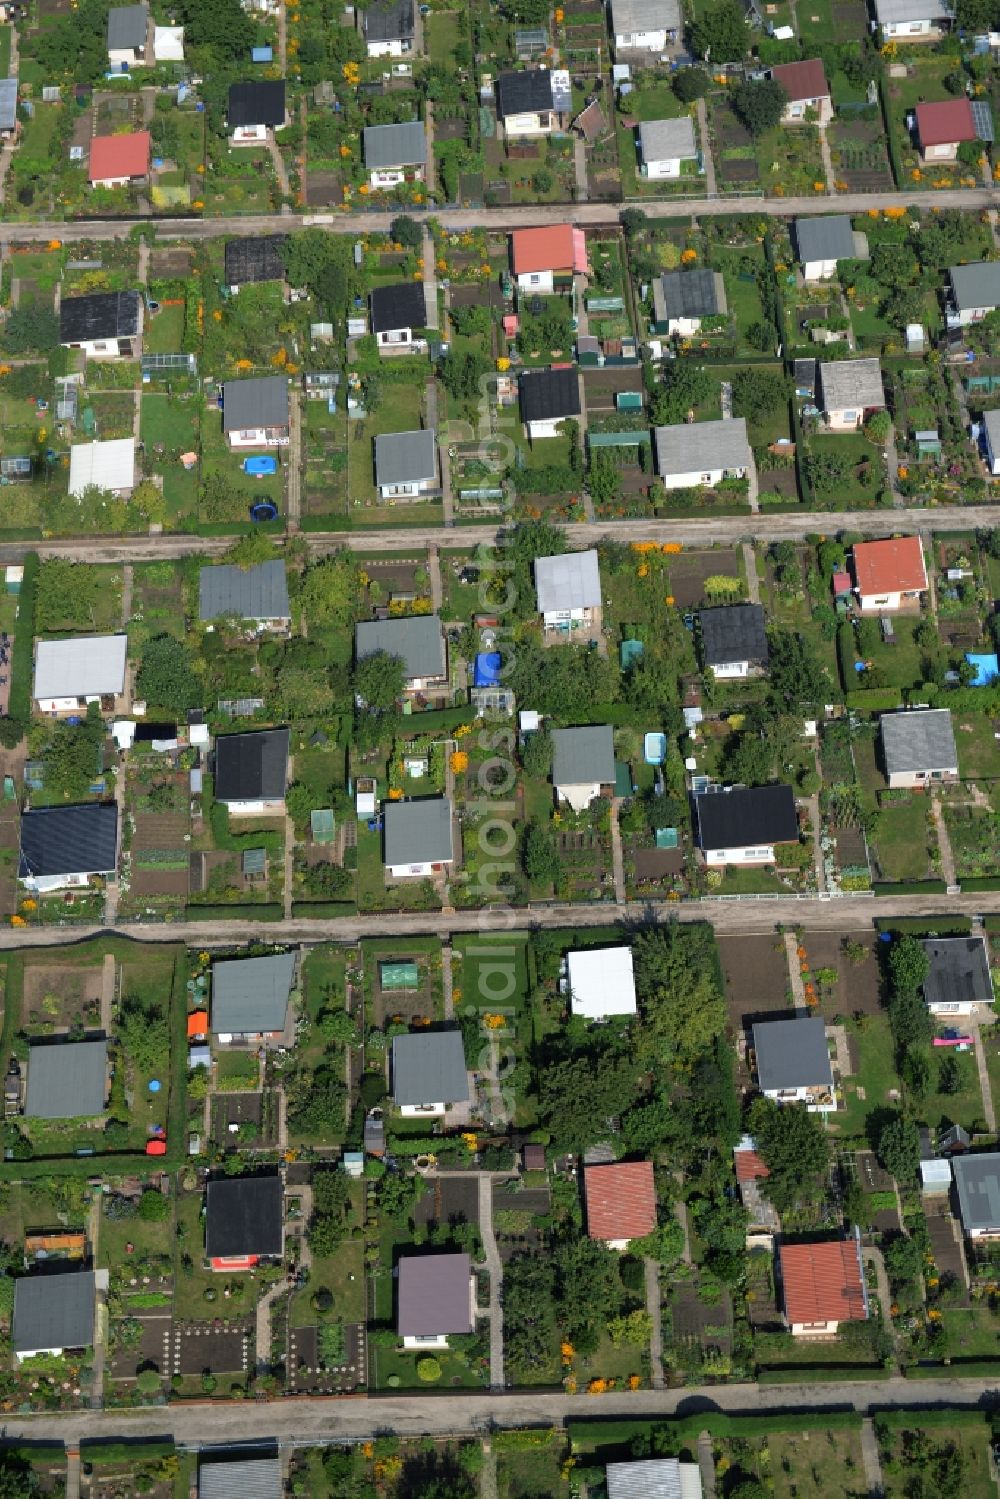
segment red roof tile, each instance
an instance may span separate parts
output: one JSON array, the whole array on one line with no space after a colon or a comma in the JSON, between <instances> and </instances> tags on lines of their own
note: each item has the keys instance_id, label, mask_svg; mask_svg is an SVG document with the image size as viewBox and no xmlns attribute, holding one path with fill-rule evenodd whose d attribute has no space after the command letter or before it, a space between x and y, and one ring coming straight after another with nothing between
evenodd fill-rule
<instances>
[{"instance_id":1,"label":"red roof tile","mask_svg":"<svg viewBox=\"0 0 1000 1499\"><path fill-rule=\"evenodd\" d=\"M512 237L512 254L514 275L520 275L548 271L586 271L585 237L568 223L513 231Z\"/></svg>"},{"instance_id":2,"label":"red roof tile","mask_svg":"<svg viewBox=\"0 0 1000 1499\"><path fill-rule=\"evenodd\" d=\"M922 148L939 145L972 141L978 139L970 102L966 97L949 100L918 104L915 111L918 139Z\"/></svg>"},{"instance_id":3,"label":"red roof tile","mask_svg":"<svg viewBox=\"0 0 1000 1499\"><path fill-rule=\"evenodd\" d=\"M792 102L822 98L830 94L823 64L818 58L776 66L771 69L772 78L784 88Z\"/></svg>"},{"instance_id":4,"label":"red roof tile","mask_svg":"<svg viewBox=\"0 0 1000 1499\"><path fill-rule=\"evenodd\" d=\"M851 1239L807 1244L783 1245L779 1251L785 1313L790 1324L805 1324L866 1320L866 1303L857 1242Z\"/></svg>"},{"instance_id":5,"label":"red roof tile","mask_svg":"<svg viewBox=\"0 0 1000 1499\"><path fill-rule=\"evenodd\" d=\"M928 583L921 542L918 537L909 536L855 544L851 551L856 587L861 595L879 595L888 593L926 589Z\"/></svg>"},{"instance_id":6,"label":"red roof tile","mask_svg":"<svg viewBox=\"0 0 1000 1499\"><path fill-rule=\"evenodd\" d=\"M93 138L90 146L89 179L92 183L101 181L145 176L148 172L150 159L150 134L147 130L128 134Z\"/></svg>"},{"instance_id":7,"label":"red roof tile","mask_svg":"<svg viewBox=\"0 0 1000 1499\"><path fill-rule=\"evenodd\" d=\"M738 1182L743 1183L768 1178L769 1170L760 1156L752 1148L737 1149L734 1153L735 1171Z\"/></svg>"},{"instance_id":8,"label":"red roof tile","mask_svg":"<svg viewBox=\"0 0 1000 1499\"><path fill-rule=\"evenodd\" d=\"M649 1160L584 1167L584 1178L588 1232L591 1238L606 1240L623 1240L643 1237L655 1230L657 1221L653 1165Z\"/></svg>"}]
</instances>

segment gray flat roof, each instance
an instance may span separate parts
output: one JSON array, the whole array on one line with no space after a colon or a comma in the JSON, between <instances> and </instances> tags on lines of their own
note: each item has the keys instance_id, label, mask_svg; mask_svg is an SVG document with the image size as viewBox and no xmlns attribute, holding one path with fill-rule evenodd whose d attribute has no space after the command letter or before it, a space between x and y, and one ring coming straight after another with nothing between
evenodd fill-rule
<instances>
[{"instance_id":1,"label":"gray flat roof","mask_svg":"<svg viewBox=\"0 0 1000 1499\"><path fill-rule=\"evenodd\" d=\"M449 862L454 856L451 801L444 796L409 801L387 802L384 808L384 862L387 867L401 867L414 864Z\"/></svg>"},{"instance_id":2,"label":"gray flat roof","mask_svg":"<svg viewBox=\"0 0 1000 1499\"><path fill-rule=\"evenodd\" d=\"M378 487L437 480L437 435L435 429L421 429L413 431L379 434L375 437L375 477Z\"/></svg>"},{"instance_id":3,"label":"gray flat roof","mask_svg":"<svg viewBox=\"0 0 1000 1499\"><path fill-rule=\"evenodd\" d=\"M698 152L693 123L689 115L678 118L644 121L639 124L639 139L643 160L647 163L656 161L695 158Z\"/></svg>"},{"instance_id":4,"label":"gray flat roof","mask_svg":"<svg viewBox=\"0 0 1000 1499\"><path fill-rule=\"evenodd\" d=\"M993 1003L994 993L985 939L981 936L923 939L921 944L931 966L923 985L924 998L928 1005L950 1004Z\"/></svg>"},{"instance_id":5,"label":"gray flat roof","mask_svg":"<svg viewBox=\"0 0 1000 1499\"><path fill-rule=\"evenodd\" d=\"M18 77L9 77L0 80L0 129L11 130L16 126L17 117Z\"/></svg>"},{"instance_id":6,"label":"gray flat roof","mask_svg":"<svg viewBox=\"0 0 1000 1499\"><path fill-rule=\"evenodd\" d=\"M397 1315L397 1331L400 1336L433 1336L464 1334L472 1331L471 1259L467 1253L403 1255L398 1262Z\"/></svg>"},{"instance_id":7,"label":"gray flat roof","mask_svg":"<svg viewBox=\"0 0 1000 1499\"><path fill-rule=\"evenodd\" d=\"M764 1091L825 1086L832 1087L833 1077L823 1021L817 1017L803 1017L755 1024L752 1029L759 1087Z\"/></svg>"},{"instance_id":8,"label":"gray flat roof","mask_svg":"<svg viewBox=\"0 0 1000 1499\"><path fill-rule=\"evenodd\" d=\"M854 409L860 411L885 408L885 400L879 360L875 357L850 360L820 362L819 373L823 407L826 411Z\"/></svg>"},{"instance_id":9,"label":"gray flat roof","mask_svg":"<svg viewBox=\"0 0 1000 1499\"><path fill-rule=\"evenodd\" d=\"M1000 408L994 408L983 413L983 421L992 452L995 456L1000 456Z\"/></svg>"},{"instance_id":10,"label":"gray flat roof","mask_svg":"<svg viewBox=\"0 0 1000 1499\"><path fill-rule=\"evenodd\" d=\"M680 0L611 0L612 31L617 35L623 35L664 30L679 30L681 23Z\"/></svg>"},{"instance_id":11,"label":"gray flat roof","mask_svg":"<svg viewBox=\"0 0 1000 1499\"><path fill-rule=\"evenodd\" d=\"M542 613L600 606L602 601L598 554L596 549L535 558L534 571L538 611Z\"/></svg>"},{"instance_id":12,"label":"gray flat roof","mask_svg":"<svg viewBox=\"0 0 1000 1499\"><path fill-rule=\"evenodd\" d=\"M221 1459L211 1460L202 1454L198 1476L198 1499L281 1499L285 1491L280 1457L239 1458L231 1461Z\"/></svg>"},{"instance_id":13,"label":"gray flat roof","mask_svg":"<svg viewBox=\"0 0 1000 1499\"><path fill-rule=\"evenodd\" d=\"M702 1486L698 1463L680 1462L674 1457L608 1464L606 1470L606 1483L607 1499L702 1499Z\"/></svg>"},{"instance_id":14,"label":"gray flat roof","mask_svg":"<svg viewBox=\"0 0 1000 1499\"><path fill-rule=\"evenodd\" d=\"M278 1032L284 1030L291 990L295 975L296 953L290 953L216 962L212 968L211 1029L213 1034Z\"/></svg>"},{"instance_id":15,"label":"gray flat roof","mask_svg":"<svg viewBox=\"0 0 1000 1499\"><path fill-rule=\"evenodd\" d=\"M225 381L223 388L223 430L227 432L266 427L283 427L289 424L289 404L287 378L280 376Z\"/></svg>"},{"instance_id":16,"label":"gray flat roof","mask_svg":"<svg viewBox=\"0 0 1000 1499\"><path fill-rule=\"evenodd\" d=\"M364 163L369 170L408 165L422 165L426 164L427 150L425 127L423 121L412 121L407 123L379 125L366 127L363 132Z\"/></svg>"},{"instance_id":17,"label":"gray flat roof","mask_svg":"<svg viewBox=\"0 0 1000 1499\"><path fill-rule=\"evenodd\" d=\"M149 14L147 6L142 4L111 8L108 13L107 36L107 45L109 50L144 48L146 43Z\"/></svg>"},{"instance_id":18,"label":"gray flat roof","mask_svg":"<svg viewBox=\"0 0 1000 1499\"><path fill-rule=\"evenodd\" d=\"M856 251L855 235L848 215L831 215L822 217L798 218L793 222L799 262L807 262L848 259L854 258Z\"/></svg>"},{"instance_id":19,"label":"gray flat roof","mask_svg":"<svg viewBox=\"0 0 1000 1499\"><path fill-rule=\"evenodd\" d=\"M935 21L953 19L953 12L940 0L874 0L876 17L880 24L914 22L922 20Z\"/></svg>"},{"instance_id":20,"label":"gray flat roof","mask_svg":"<svg viewBox=\"0 0 1000 1499\"><path fill-rule=\"evenodd\" d=\"M397 1106L418 1106L439 1103L452 1104L467 1101L469 1096L468 1076L461 1032L456 1029L407 1034L394 1037L392 1044L392 1069L393 1097Z\"/></svg>"},{"instance_id":21,"label":"gray flat roof","mask_svg":"<svg viewBox=\"0 0 1000 1499\"><path fill-rule=\"evenodd\" d=\"M949 273L956 305L959 311L969 310L982 307L993 308L1000 306L1000 262L979 261L951 267Z\"/></svg>"},{"instance_id":22,"label":"gray flat roof","mask_svg":"<svg viewBox=\"0 0 1000 1499\"><path fill-rule=\"evenodd\" d=\"M128 641L125 633L110 635L78 636L48 641L40 640L36 643L33 697L38 700L121 694L124 687Z\"/></svg>"},{"instance_id":23,"label":"gray flat roof","mask_svg":"<svg viewBox=\"0 0 1000 1499\"><path fill-rule=\"evenodd\" d=\"M104 1113L107 1083L107 1042L104 1038L84 1041L40 1043L29 1046L25 1116L46 1119L93 1117Z\"/></svg>"},{"instance_id":24,"label":"gray flat roof","mask_svg":"<svg viewBox=\"0 0 1000 1499\"><path fill-rule=\"evenodd\" d=\"M654 315L658 323L672 319L725 315L728 309L724 280L721 273L707 268L664 272L653 284Z\"/></svg>"},{"instance_id":25,"label":"gray flat roof","mask_svg":"<svg viewBox=\"0 0 1000 1499\"><path fill-rule=\"evenodd\" d=\"M382 652L402 659L407 680L443 677L446 670L445 646L439 617L435 614L403 618L360 622L355 629L355 656L357 660Z\"/></svg>"},{"instance_id":26,"label":"gray flat roof","mask_svg":"<svg viewBox=\"0 0 1000 1499\"><path fill-rule=\"evenodd\" d=\"M556 787L595 784L606 785L615 783L614 746L613 731L610 725L590 725L581 727L554 730L551 735L553 750L553 783Z\"/></svg>"},{"instance_id":27,"label":"gray flat roof","mask_svg":"<svg viewBox=\"0 0 1000 1499\"><path fill-rule=\"evenodd\" d=\"M888 774L953 769L959 765L950 709L906 710L882 714L879 721L886 770Z\"/></svg>"},{"instance_id":28,"label":"gray flat roof","mask_svg":"<svg viewBox=\"0 0 1000 1499\"><path fill-rule=\"evenodd\" d=\"M95 1275L93 1271L82 1270L63 1273L26 1276L15 1281L12 1332L12 1345L15 1352L27 1353L52 1349L86 1348L93 1344L95 1304Z\"/></svg>"},{"instance_id":29,"label":"gray flat roof","mask_svg":"<svg viewBox=\"0 0 1000 1499\"><path fill-rule=\"evenodd\" d=\"M199 572L199 616L202 621L209 621L225 615L233 615L246 620L286 619L291 617L285 566L282 560L273 560L245 569L232 565L204 566Z\"/></svg>"},{"instance_id":30,"label":"gray flat roof","mask_svg":"<svg viewBox=\"0 0 1000 1499\"><path fill-rule=\"evenodd\" d=\"M203 1455L199 1466L198 1481L198 1499L281 1499L285 1491L282 1475L281 1461L279 1457L240 1458L230 1461L222 1459L210 1460Z\"/></svg>"},{"instance_id":31,"label":"gray flat roof","mask_svg":"<svg viewBox=\"0 0 1000 1499\"><path fill-rule=\"evenodd\" d=\"M749 468L752 460L745 418L733 418L658 427L654 429L658 473L667 476Z\"/></svg>"},{"instance_id":32,"label":"gray flat roof","mask_svg":"<svg viewBox=\"0 0 1000 1499\"><path fill-rule=\"evenodd\" d=\"M1000 1231L1000 1152L986 1152L975 1154L960 1154L952 1157L952 1167L958 1196L961 1220L966 1232L978 1231Z\"/></svg>"}]
</instances>

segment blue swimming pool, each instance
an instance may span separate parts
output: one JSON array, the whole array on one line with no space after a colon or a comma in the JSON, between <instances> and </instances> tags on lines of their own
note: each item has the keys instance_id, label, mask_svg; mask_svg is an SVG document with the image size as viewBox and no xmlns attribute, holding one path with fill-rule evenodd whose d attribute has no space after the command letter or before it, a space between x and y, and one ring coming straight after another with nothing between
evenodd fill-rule
<instances>
[{"instance_id":1,"label":"blue swimming pool","mask_svg":"<svg viewBox=\"0 0 1000 1499\"><path fill-rule=\"evenodd\" d=\"M644 735L644 756L646 764L657 765L662 764L666 756L666 736L661 732L649 732Z\"/></svg>"},{"instance_id":2,"label":"blue swimming pool","mask_svg":"<svg viewBox=\"0 0 1000 1499\"><path fill-rule=\"evenodd\" d=\"M253 476L267 476L274 475L277 471L277 460L274 456L261 455L246 458L243 463L243 469L246 474Z\"/></svg>"}]
</instances>

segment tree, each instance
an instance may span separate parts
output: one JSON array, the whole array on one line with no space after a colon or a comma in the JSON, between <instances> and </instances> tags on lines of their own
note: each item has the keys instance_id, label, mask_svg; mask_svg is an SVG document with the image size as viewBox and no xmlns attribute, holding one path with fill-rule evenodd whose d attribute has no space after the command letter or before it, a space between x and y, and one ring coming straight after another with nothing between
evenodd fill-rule
<instances>
[{"instance_id":1,"label":"tree","mask_svg":"<svg viewBox=\"0 0 1000 1499\"><path fill-rule=\"evenodd\" d=\"M288 236L282 251L290 286L304 288L319 302L332 321L338 322L344 318L355 292L357 279L351 243L339 236L330 235L321 229L310 228Z\"/></svg>"},{"instance_id":2,"label":"tree","mask_svg":"<svg viewBox=\"0 0 1000 1499\"><path fill-rule=\"evenodd\" d=\"M613 701L617 695L620 680L617 665L595 652L569 648L553 651L530 642L518 644L512 669L507 680L517 700L530 703L541 713L569 719L586 707Z\"/></svg>"},{"instance_id":3,"label":"tree","mask_svg":"<svg viewBox=\"0 0 1000 1499\"><path fill-rule=\"evenodd\" d=\"M222 61L234 61L244 58L253 44L255 33L254 23L236 0L180 0L175 8L179 19L185 25L185 40L188 47L209 47Z\"/></svg>"},{"instance_id":4,"label":"tree","mask_svg":"<svg viewBox=\"0 0 1000 1499\"><path fill-rule=\"evenodd\" d=\"M769 1171L767 1195L779 1213L792 1209L803 1195L815 1195L816 1179L826 1173L829 1160L829 1145L821 1123L800 1104L780 1106L760 1096L751 1105L748 1117L749 1130Z\"/></svg>"},{"instance_id":5,"label":"tree","mask_svg":"<svg viewBox=\"0 0 1000 1499\"><path fill-rule=\"evenodd\" d=\"M952 1052L947 1052L940 1060L938 1071L938 1092L946 1096L953 1096L961 1091L962 1081L962 1071L957 1056Z\"/></svg>"},{"instance_id":6,"label":"tree","mask_svg":"<svg viewBox=\"0 0 1000 1499\"><path fill-rule=\"evenodd\" d=\"M224 555L224 562L237 567L243 572L276 559L278 555L273 539L267 533L255 528L244 534L229 547Z\"/></svg>"},{"instance_id":7,"label":"tree","mask_svg":"<svg viewBox=\"0 0 1000 1499\"><path fill-rule=\"evenodd\" d=\"M346 549L326 557L308 568L303 578L301 593L302 604L310 625L349 630L363 615L363 592L359 565L355 556Z\"/></svg>"},{"instance_id":8,"label":"tree","mask_svg":"<svg viewBox=\"0 0 1000 1499\"><path fill-rule=\"evenodd\" d=\"M336 1168L328 1168L314 1172L313 1178L313 1210L308 1229L309 1244L314 1254L324 1257L332 1256L339 1247L346 1234L350 1200L348 1180L344 1172Z\"/></svg>"},{"instance_id":9,"label":"tree","mask_svg":"<svg viewBox=\"0 0 1000 1499\"><path fill-rule=\"evenodd\" d=\"M740 62L746 54L749 43L749 32L743 7L737 0L724 0L721 4L700 14L691 27L691 42L693 50L700 57L715 63Z\"/></svg>"},{"instance_id":10,"label":"tree","mask_svg":"<svg viewBox=\"0 0 1000 1499\"><path fill-rule=\"evenodd\" d=\"M713 1046L725 1027L725 1002L718 985L712 928L672 923L638 933L633 943L636 991L642 1006L643 1022L637 1049L653 1053L658 1060L693 1059Z\"/></svg>"},{"instance_id":11,"label":"tree","mask_svg":"<svg viewBox=\"0 0 1000 1499\"><path fill-rule=\"evenodd\" d=\"M709 86L709 78L705 71L697 67L690 66L680 68L671 78L671 87L677 99L688 105L706 96Z\"/></svg>"},{"instance_id":12,"label":"tree","mask_svg":"<svg viewBox=\"0 0 1000 1499\"><path fill-rule=\"evenodd\" d=\"M729 783L756 786L764 785L772 779L774 764L774 745L764 736L753 733L733 734L727 739L723 748L721 770L722 777Z\"/></svg>"},{"instance_id":13,"label":"tree","mask_svg":"<svg viewBox=\"0 0 1000 1499\"><path fill-rule=\"evenodd\" d=\"M555 1310L552 1297L554 1272L550 1257L529 1253L515 1254L504 1268L502 1295L505 1361L521 1377L548 1369L555 1335Z\"/></svg>"},{"instance_id":14,"label":"tree","mask_svg":"<svg viewBox=\"0 0 1000 1499\"><path fill-rule=\"evenodd\" d=\"M881 446L885 444L890 433L891 421L888 412L884 410L880 410L873 413L866 421L864 427L865 436L871 441Z\"/></svg>"},{"instance_id":15,"label":"tree","mask_svg":"<svg viewBox=\"0 0 1000 1499\"><path fill-rule=\"evenodd\" d=\"M789 99L787 91L774 78L758 81L748 81L739 85L732 97L733 111L755 139L778 125Z\"/></svg>"},{"instance_id":16,"label":"tree","mask_svg":"<svg viewBox=\"0 0 1000 1499\"><path fill-rule=\"evenodd\" d=\"M614 1038L595 1038L584 1048L571 1048L567 1043L545 1054L538 1071L539 1121L560 1148L580 1153L590 1145L605 1137L610 1124L635 1096L639 1064L615 1043Z\"/></svg>"},{"instance_id":17,"label":"tree","mask_svg":"<svg viewBox=\"0 0 1000 1499\"><path fill-rule=\"evenodd\" d=\"M684 422L689 411L707 402L718 394L718 377L705 367L697 365L689 360L678 359L666 364L661 380L653 385L650 395L650 412L653 425L669 425Z\"/></svg>"},{"instance_id":18,"label":"tree","mask_svg":"<svg viewBox=\"0 0 1000 1499\"><path fill-rule=\"evenodd\" d=\"M419 252L423 243L423 232L420 224L408 215L397 215L390 223L389 234L391 240L407 249Z\"/></svg>"},{"instance_id":19,"label":"tree","mask_svg":"<svg viewBox=\"0 0 1000 1499\"><path fill-rule=\"evenodd\" d=\"M179 716L203 702L203 688L194 670L186 647L172 635L162 634L153 637L144 646L136 680L137 694L148 702L152 708L160 709Z\"/></svg>"},{"instance_id":20,"label":"tree","mask_svg":"<svg viewBox=\"0 0 1000 1499\"><path fill-rule=\"evenodd\" d=\"M906 993L915 994L919 992L929 973L930 961L921 941L912 935L904 934L895 937L888 950L887 965L890 992L894 997Z\"/></svg>"},{"instance_id":21,"label":"tree","mask_svg":"<svg viewBox=\"0 0 1000 1499\"><path fill-rule=\"evenodd\" d=\"M0 1499L32 1499L38 1492L37 1481L28 1459L16 1450L6 1450L0 1454Z\"/></svg>"},{"instance_id":22,"label":"tree","mask_svg":"<svg viewBox=\"0 0 1000 1499\"><path fill-rule=\"evenodd\" d=\"M552 740L547 730L538 730L527 734L520 750L520 756L525 773L535 779L545 780L551 772L552 760Z\"/></svg>"},{"instance_id":23,"label":"tree","mask_svg":"<svg viewBox=\"0 0 1000 1499\"><path fill-rule=\"evenodd\" d=\"M118 1025L118 1034L124 1051L138 1071L155 1074L162 1066L169 1053L169 1029L165 1010L155 999L146 1002L133 994L122 999Z\"/></svg>"},{"instance_id":24,"label":"tree","mask_svg":"<svg viewBox=\"0 0 1000 1499\"><path fill-rule=\"evenodd\" d=\"M521 865L526 878L533 883L541 885L554 884L560 873L560 862L549 826L533 819L525 826L521 846Z\"/></svg>"},{"instance_id":25,"label":"tree","mask_svg":"<svg viewBox=\"0 0 1000 1499\"><path fill-rule=\"evenodd\" d=\"M559 1324L580 1353L596 1346L599 1332L622 1311L623 1297L618 1255L601 1240L581 1236L566 1238L557 1243L552 1253Z\"/></svg>"},{"instance_id":26,"label":"tree","mask_svg":"<svg viewBox=\"0 0 1000 1499\"><path fill-rule=\"evenodd\" d=\"M438 371L445 389L456 401L471 402L481 395L485 395L484 382L491 368L490 362L483 354L467 351L462 353L450 353L439 362Z\"/></svg>"},{"instance_id":27,"label":"tree","mask_svg":"<svg viewBox=\"0 0 1000 1499\"><path fill-rule=\"evenodd\" d=\"M42 755L45 771L45 785L49 794L77 801L85 796L98 771L101 747L104 737L104 728L98 703L88 705L87 716L83 724L75 725L63 721L54 725L49 741Z\"/></svg>"},{"instance_id":28,"label":"tree","mask_svg":"<svg viewBox=\"0 0 1000 1499\"><path fill-rule=\"evenodd\" d=\"M151 1189L145 1189L140 1197L138 1215L141 1220L148 1222L164 1222L170 1215L170 1205L168 1200L161 1192Z\"/></svg>"},{"instance_id":29,"label":"tree","mask_svg":"<svg viewBox=\"0 0 1000 1499\"><path fill-rule=\"evenodd\" d=\"M733 411L735 415L757 420L763 415L768 415L788 404L788 389L786 381L780 376L750 365L735 374L732 384Z\"/></svg>"},{"instance_id":30,"label":"tree","mask_svg":"<svg viewBox=\"0 0 1000 1499\"><path fill-rule=\"evenodd\" d=\"M813 647L802 635L780 630L772 630L769 634L769 672L771 697L784 709L793 705L814 704L825 700L830 688L828 675Z\"/></svg>"},{"instance_id":31,"label":"tree","mask_svg":"<svg viewBox=\"0 0 1000 1499\"><path fill-rule=\"evenodd\" d=\"M347 1094L341 1071L339 1075L332 1067L319 1066L312 1074L298 1075L288 1087L288 1114L298 1134L322 1134L335 1129L342 1132L344 1121L344 1110Z\"/></svg>"},{"instance_id":32,"label":"tree","mask_svg":"<svg viewBox=\"0 0 1000 1499\"><path fill-rule=\"evenodd\" d=\"M644 234L648 225L648 218L644 211L638 208L630 207L621 212L620 219L623 230L627 238L632 239L639 235Z\"/></svg>"},{"instance_id":33,"label":"tree","mask_svg":"<svg viewBox=\"0 0 1000 1499\"><path fill-rule=\"evenodd\" d=\"M380 650L358 660L354 667L352 683L357 705L355 731L360 743L367 747L373 746L393 731L400 716L400 707L405 687L405 668L403 659Z\"/></svg>"},{"instance_id":34,"label":"tree","mask_svg":"<svg viewBox=\"0 0 1000 1499\"><path fill-rule=\"evenodd\" d=\"M39 302L29 301L10 312L3 329L2 340L5 350L14 355L36 352L45 353L59 346L60 328L58 315L49 307L44 306Z\"/></svg>"},{"instance_id":35,"label":"tree","mask_svg":"<svg viewBox=\"0 0 1000 1499\"><path fill-rule=\"evenodd\" d=\"M898 1112L886 1113L880 1120L875 1146L878 1157L885 1169L903 1185L912 1184L918 1173L920 1157L920 1144L918 1127L912 1119L908 1119Z\"/></svg>"}]
</instances>

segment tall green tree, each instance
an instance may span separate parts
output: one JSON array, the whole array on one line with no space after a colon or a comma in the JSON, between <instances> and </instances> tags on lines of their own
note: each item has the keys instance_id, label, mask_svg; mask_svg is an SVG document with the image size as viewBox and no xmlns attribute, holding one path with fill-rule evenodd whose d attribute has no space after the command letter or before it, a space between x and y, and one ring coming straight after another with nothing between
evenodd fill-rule
<instances>
[{"instance_id":1,"label":"tall green tree","mask_svg":"<svg viewBox=\"0 0 1000 1499\"><path fill-rule=\"evenodd\" d=\"M633 942L636 989L642 1012L642 1026L637 1038L638 1051L657 1057L661 1063L676 1060L690 1061L710 1049L725 1027L725 1002L718 983L717 964L711 927L672 923L639 932Z\"/></svg>"},{"instance_id":2,"label":"tall green tree","mask_svg":"<svg viewBox=\"0 0 1000 1499\"><path fill-rule=\"evenodd\" d=\"M733 112L755 139L778 125L789 98L786 90L773 78L757 81L748 80L738 86L732 97Z\"/></svg>"},{"instance_id":3,"label":"tall green tree","mask_svg":"<svg viewBox=\"0 0 1000 1499\"><path fill-rule=\"evenodd\" d=\"M184 714L188 709L202 705L204 689L199 678L195 673L187 648L172 635L162 634L151 638L144 646L136 678L137 693L153 707L178 715Z\"/></svg>"},{"instance_id":4,"label":"tall green tree","mask_svg":"<svg viewBox=\"0 0 1000 1499\"><path fill-rule=\"evenodd\" d=\"M829 1144L820 1121L801 1104L781 1106L760 1096L750 1105L748 1124L758 1151L768 1168L767 1195L779 1212L790 1210L805 1198L815 1199L819 1180L826 1172L829 1162Z\"/></svg>"},{"instance_id":5,"label":"tall green tree","mask_svg":"<svg viewBox=\"0 0 1000 1499\"><path fill-rule=\"evenodd\" d=\"M750 35L743 6L736 0L723 0L720 4L700 11L690 30L691 45L697 56L717 64L742 61L749 47Z\"/></svg>"}]
</instances>

